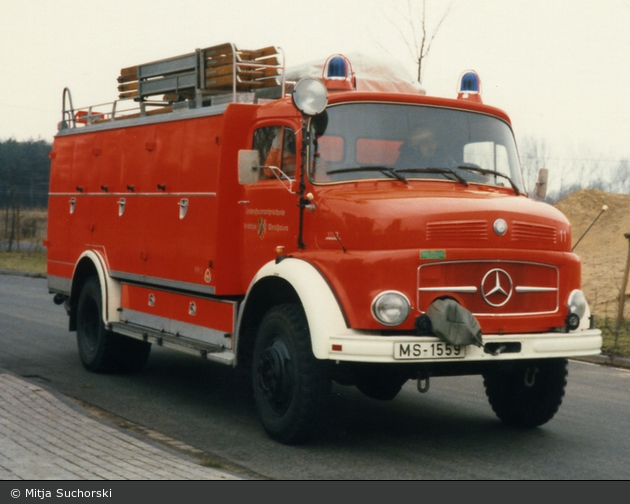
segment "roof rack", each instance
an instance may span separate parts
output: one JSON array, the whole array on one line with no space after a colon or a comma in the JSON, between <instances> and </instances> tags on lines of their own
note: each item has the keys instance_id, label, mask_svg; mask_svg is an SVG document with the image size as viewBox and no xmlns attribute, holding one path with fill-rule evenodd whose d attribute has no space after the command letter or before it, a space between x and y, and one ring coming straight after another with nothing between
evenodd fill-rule
<instances>
[{"instance_id":1,"label":"roof rack","mask_svg":"<svg viewBox=\"0 0 630 504\"><path fill-rule=\"evenodd\" d=\"M284 63L281 59L281 50L273 46L255 50L238 50L234 44L228 43L203 49L198 49L193 53L122 69L118 78L120 98L133 98L141 101L157 95L165 95L166 101L174 102L186 99L197 99L200 95L204 96L249 91L266 87L284 85Z\"/></svg>"},{"instance_id":2,"label":"roof rack","mask_svg":"<svg viewBox=\"0 0 630 504\"><path fill-rule=\"evenodd\" d=\"M252 102L264 98L276 99L286 95L284 55L280 48L272 46L254 50L240 50L232 43L225 43L183 55L121 69L118 79L119 99L112 103L91 106L80 110L74 110L69 89L64 89L61 129L71 128L122 119L127 119L165 113L184 108L195 108L232 102Z\"/></svg>"}]
</instances>

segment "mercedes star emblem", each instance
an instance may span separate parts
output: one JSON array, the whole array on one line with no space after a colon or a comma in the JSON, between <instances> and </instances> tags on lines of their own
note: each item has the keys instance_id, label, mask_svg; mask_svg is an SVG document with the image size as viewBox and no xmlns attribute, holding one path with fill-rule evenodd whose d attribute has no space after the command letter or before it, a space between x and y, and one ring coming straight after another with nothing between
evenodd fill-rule
<instances>
[{"instance_id":1,"label":"mercedes star emblem","mask_svg":"<svg viewBox=\"0 0 630 504\"><path fill-rule=\"evenodd\" d=\"M483 278L481 284L481 290L484 301L489 305L495 307L500 307L505 305L509 300L512 294L513 288L512 280L507 272L499 268L495 268L487 272Z\"/></svg>"}]
</instances>

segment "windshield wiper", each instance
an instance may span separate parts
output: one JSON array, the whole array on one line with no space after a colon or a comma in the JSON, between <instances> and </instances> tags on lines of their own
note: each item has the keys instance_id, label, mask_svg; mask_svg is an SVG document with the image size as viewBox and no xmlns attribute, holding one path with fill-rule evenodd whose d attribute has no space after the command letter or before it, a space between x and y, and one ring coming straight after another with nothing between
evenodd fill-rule
<instances>
[{"instance_id":1,"label":"windshield wiper","mask_svg":"<svg viewBox=\"0 0 630 504\"><path fill-rule=\"evenodd\" d=\"M417 168L401 169L395 170L395 172L414 173L428 173L435 174L452 175L456 180L462 184L467 187L469 184L462 176L458 174L453 170L449 168L427 167L429 168Z\"/></svg>"},{"instance_id":2,"label":"windshield wiper","mask_svg":"<svg viewBox=\"0 0 630 504\"><path fill-rule=\"evenodd\" d=\"M377 171L382 173L392 178L395 178L400 181L406 184L408 183L407 179L396 170L391 167L387 166L364 166L360 167L344 168L332 170L325 172L329 175L342 173L346 173L366 171Z\"/></svg>"},{"instance_id":3,"label":"windshield wiper","mask_svg":"<svg viewBox=\"0 0 630 504\"><path fill-rule=\"evenodd\" d=\"M493 175L501 177L507 179L512 187L516 195L520 195L520 191L516 185L509 176L503 173L499 172L495 170L487 169L468 164L461 164L456 167L459 169L476 172L485 175Z\"/></svg>"}]
</instances>

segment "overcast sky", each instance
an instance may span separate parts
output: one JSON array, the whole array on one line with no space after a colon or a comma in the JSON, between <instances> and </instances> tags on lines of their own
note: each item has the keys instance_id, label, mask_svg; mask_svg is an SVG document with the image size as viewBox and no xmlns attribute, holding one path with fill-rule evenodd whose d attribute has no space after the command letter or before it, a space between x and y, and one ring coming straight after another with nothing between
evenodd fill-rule
<instances>
[{"instance_id":1,"label":"overcast sky","mask_svg":"<svg viewBox=\"0 0 630 504\"><path fill-rule=\"evenodd\" d=\"M395 57L414 74L415 66L399 31L408 25L397 11L405 12L406 0L264 0L176 0L3 0L3 12L0 18L0 139L42 139L51 141L61 116L62 90L66 85L71 89L75 107L114 101L117 96L116 81L120 68L190 52L225 42L234 42L238 47L251 49L272 45L284 48L288 67L337 53L364 52ZM545 140L549 148L559 156L601 156L611 159L630 158L630 0L455 0L435 39L426 66L423 84L429 94L454 97L457 80L462 71L473 67L481 76L484 102L502 108L511 116L517 139L528 136ZM435 26L450 0L427 0L429 27Z\"/></svg>"}]
</instances>

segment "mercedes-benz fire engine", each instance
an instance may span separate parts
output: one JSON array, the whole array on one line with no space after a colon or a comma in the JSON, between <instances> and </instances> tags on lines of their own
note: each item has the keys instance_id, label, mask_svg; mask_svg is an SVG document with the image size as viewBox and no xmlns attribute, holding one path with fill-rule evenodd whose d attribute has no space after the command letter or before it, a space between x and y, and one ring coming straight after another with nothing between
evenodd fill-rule
<instances>
[{"instance_id":1,"label":"mercedes-benz fire engine","mask_svg":"<svg viewBox=\"0 0 630 504\"><path fill-rule=\"evenodd\" d=\"M419 391L427 392L431 377L482 374L491 407L503 423L532 428L551 420L560 405L566 385L567 358L600 353L602 333L593 327L581 286L580 260L571 251L571 227L560 211L526 194L510 119L502 110L482 104L478 74L470 70L461 75L457 99L434 97L391 75L359 69L360 62L337 54L298 81L285 72L282 52L274 47L248 51L226 44L122 70L119 80L120 97L112 104L74 109L69 89L64 90L62 117L52 150L47 247L49 290L69 313L69 330L76 331L80 360L89 371L138 370L146 363L152 344L178 349L249 372L261 424L272 438L285 443L304 442L320 428L332 382L354 386L373 399L392 400L408 380L417 380ZM545 192L544 172L537 189Z\"/></svg>"}]
</instances>

